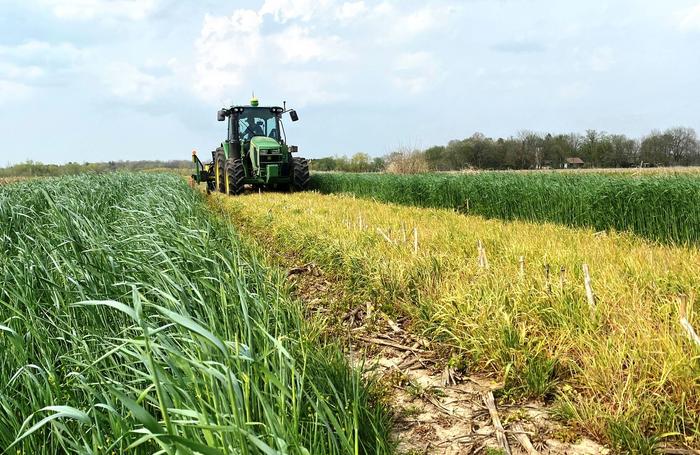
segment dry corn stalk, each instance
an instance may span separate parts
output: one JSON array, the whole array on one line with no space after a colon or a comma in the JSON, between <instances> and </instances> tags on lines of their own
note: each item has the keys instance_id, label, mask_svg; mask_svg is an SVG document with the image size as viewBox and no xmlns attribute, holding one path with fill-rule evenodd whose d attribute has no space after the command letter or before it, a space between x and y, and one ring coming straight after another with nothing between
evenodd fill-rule
<instances>
[{"instance_id":1,"label":"dry corn stalk","mask_svg":"<svg viewBox=\"0 0 700 455\"><path fill-rule=\"evenodd\" d=\"M700 346L700 336L698 336L693 327L690 323L687 318L687 296L684 295L680 297L680 312L679 310L680 318L680 323L681 325L687 333L690 339L695 342L695 344Z\"/></svg>"}]
</instances>

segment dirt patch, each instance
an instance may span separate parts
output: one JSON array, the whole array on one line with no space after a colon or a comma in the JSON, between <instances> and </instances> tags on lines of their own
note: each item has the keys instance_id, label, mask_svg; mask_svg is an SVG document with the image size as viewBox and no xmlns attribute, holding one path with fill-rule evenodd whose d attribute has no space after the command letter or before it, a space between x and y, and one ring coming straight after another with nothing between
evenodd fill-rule
<instances>
[{"instance_id":1,"label":"dirt patch","mask_svg":"<svg viewBox=\"0 0 700 455\"><path fill-rule=\"evenodd\" d=\"M499 384L484 376L463 374L449 367L439 345L418 337L407 329L408 321L393 320L383 313L375 310L370 301L347 308L341 285L323 273L315 264L295 264L292 256L277 256L279 261L289 267L288 276L296 295L306 304L305 309L311 316L324 318L328 323L328 337L344 340L351 363L379 380L385 390L385 400L392 410L394 418L394 436L398 443L398 454L430 454L502 453L525 454L609 454L608 449L588 439L580 437L552 419L547 407L536 402L520 403L515 406L499 406L492 393L500 388ZM565 442L560 435L567 435Z\"/></svg>"}]
</instances>

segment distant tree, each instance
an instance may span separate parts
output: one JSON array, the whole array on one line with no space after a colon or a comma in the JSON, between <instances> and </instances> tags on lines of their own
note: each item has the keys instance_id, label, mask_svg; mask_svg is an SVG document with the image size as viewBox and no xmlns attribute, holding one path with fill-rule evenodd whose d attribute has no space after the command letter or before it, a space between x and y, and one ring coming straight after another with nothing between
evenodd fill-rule
<instances>
[{"instance_id":1,"label":"distant tree","mask_svg":"<svg viewBox=\"0 0 700 455\"><path fill-rule=\"evenodd\" d=\"M686 166L697 162L697 155L700 153L698 140L695 130L691 128L677 127L666 130L665 134L669 136L670 146L671 160L673 164Z\"/></svg>"},{"instance_id":2,"label":"distant tree","mask_svg":"<svg viewBox=\"0 0 700 455\"><path fill-rule=\"evenodd\" d=\"M522 163L521 154L522 156L522 145L519 139L509 138L507 139L501 139L499 146L502 151L501 153L503 162L501 168L504 169L517 169L521 167Z\"/></svg>"},{"instance_id":3,"label":"distant tree","mask_svg":"<svg viewBox=\"0 0 700 455\"><path fill-rule=\"evenodd\" d=\"M467 168L470 166L470 162L473 158L473 153L471 147L471 145L468 140L454 140L447 143L445 150L445 162L449 170L458 170Z\"/></svg>"},{"instance_id":4,"label":"distant tree","mask_svg":"<svg viewBox=\"0 0 700 455\"><path fill-rule=\"evenodd\" d=\"M370 169L370 158L368 154L359 152L353 155L350 160L350 170L353 172L368 172Z\"/></svg>"},{"instance_id":5,"label":"distant tree","mask_svg":"<svg viewBox=\"0 0 700 455\"><path fill-rule=\"evenodd\" d=\"M608 148L606 153L604 153L603 158L602 165L606 167L629 167L634 165L638 160L638 153L639 145L637 141L626 137L625 135L620 134L616 135L611 135L606 137L606 141Z\"/></svg>"},{"instance_id":6,"label":"distant tree","mask_svg":"<svg viewBox=\"0 0 700 455\"><path fill-rule=\"evenodd\" d=\"M449 164L445 162L446 158L445 147L443 146L434 146L429 148L424 151L425 159L427 164L431 170L436 170L441 171L450 170Z\"/></svg>"},{"instance_id":7,"label":"distant tree","mask_svg":"<svg viewBox=\"0 0 700 455\"><path fill-rule=\"evenodd\" d=\"M601 138L601 134L594 130L588 129L582 139L582 141L578 149L579 157L586 163L592 166L600 166L599 142Z\"/></svg>"},{"instance_id":8,"label":"distant tree","mask_svg":"<svg viewBox=\"0 0 700 455\"><path fill-rule=\"evenodd\" d=\"M381 157L371 158L367 153L357 153L350 158L343 156L327 157L311 159L311 169L314 171L330 171L353 172L378 172L384 170L385 166L385 158Z\"/></svg>"},{"instance_id":9,"label":"distant tree","mask_svg":"<svg viewBox=\"0 0 700 455\"><path fill-rule=\"evenodd\" d=\"M643 139L640 148L640 157L641 161L657 166L667 166L671 164L671 158L673 154L672 150L674 141L672 136L658 131L652 131L652 133Z\"/></svg>"},{"instance_id":10,"label":"distant tree","mask_svg":"<svg viewBox=\"0 0 700 455\"><path fill-rule=\"evenodd\" d=\"M526 130L523 130L518 133L518 138L520 141L520 148L521 152L520 157L520 169L528 169L535 168L540 164L543 141L541 136L534 132Z\"/></svg>"},{"instance_id":11,"label":"distant tree","mask_svg":"<svg viewBox=\"0 0 700 455\"><path fill-rule=\"evenodd\" d=\"M371 171L374 172L379 172L385 170L387 163L386 164L386 159L383 157L376 157L372 159L371 167Z\"/></svg>"}]
</instances>

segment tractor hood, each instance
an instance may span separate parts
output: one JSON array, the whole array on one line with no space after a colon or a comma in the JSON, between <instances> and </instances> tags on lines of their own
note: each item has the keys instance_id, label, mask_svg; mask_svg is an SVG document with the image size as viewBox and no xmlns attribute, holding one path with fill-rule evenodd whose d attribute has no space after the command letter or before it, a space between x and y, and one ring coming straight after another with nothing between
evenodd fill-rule
<instances>
[{"instance_id":1,"label":"tractor hood","mask_svg":"<svg viewBox=\"0 0 700 455\"><path fill-rule=\"evenodd\" d=\"M279 149L281 145L274 139L269 137L263 136L256 136L251 139L251 146L258 150L262 150Z\"/></svg>"}]
</instances>

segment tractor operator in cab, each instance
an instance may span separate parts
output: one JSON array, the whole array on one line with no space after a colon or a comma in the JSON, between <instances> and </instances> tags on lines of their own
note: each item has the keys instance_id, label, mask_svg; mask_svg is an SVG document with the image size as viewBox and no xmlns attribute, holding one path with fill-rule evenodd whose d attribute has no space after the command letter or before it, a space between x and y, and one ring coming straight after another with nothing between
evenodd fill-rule
<instances>
[{"instance_id":1,"label":"tractor operator in cab","mask_svg":"<svg viewBox=\"0 0 700 455\"><path fill-rule=\"evenodd\" d=\"M247 121L248 125L243 133L245 140L249 140L256 136L263 136L264 132L261 126L263 122L258 120L254 117L248 117Z\"/></svg>"}]
</instances>

